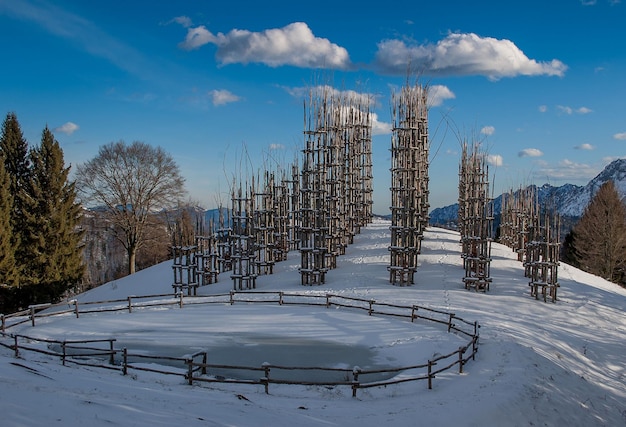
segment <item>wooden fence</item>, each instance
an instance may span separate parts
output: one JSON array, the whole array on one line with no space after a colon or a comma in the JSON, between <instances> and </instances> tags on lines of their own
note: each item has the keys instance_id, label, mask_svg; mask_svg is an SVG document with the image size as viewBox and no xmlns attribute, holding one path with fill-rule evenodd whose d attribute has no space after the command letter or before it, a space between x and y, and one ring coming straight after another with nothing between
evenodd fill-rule
<instances>
[{"instance_id":1,"label":"wooden fence","mask_svg":"<svg viewBox=\"0 0 626 427\"><path fill-rule=\"evenodd\" d=\"M120 370L125 376L130 369L183 376L190 386L195 383L217 383L260 384L268 394L270 384L283 384L313 386L346 386L352 388L352 396L356 397L357 390L423 380L427 380L428 389L432 389L432 383L436 375L458 365L458 372L462 373L465 365L470 359L474 361L478 348L480 324L467 321L449 312L418 305L400 305L372 300L326 293L289 293L281 291L231 291L227 294L196 296L185 295L181 292L175 295L130 296L126 299L79 303L75 300L58 304L41 304L11 315L2 315L2 336L9 339L10 344L0 341L0 345L13 349L17 358L22 351L32 351L60 357L63 364L70 363ZM34 328L37 319L73 312L77 318L84 314L114 311L129 311L159 306L174 305L182 308L187 305L216 304L232 305L238 303L262 303L266 304L319 306L329 308L334 306L365 311L369 315L392 316L406 319L411 321L422 320L444 325L448 331L468 337L467 343L456 350L416 365L372 370L364 370L357 366L350 368L330 368L303 366L284 366L265 363L261 366L233 366L207 363L209 353L202 351L183 357L173 357L130 353L127 348L114 349L115 339L93 340L66 340L62 341L34 338L19 334L7 334L7 329L30 321ZM290 380L272 377L271 373L281 371L312 371L341 373L344 380L340 381L321 380L317 381ZM207 374L216 369L225 369L242 372L246 371L259 372L259 379L239 379ZM180 363L180 368L164 369L143 366L139 361L147 359L171 365ZM400 374L386 380L364 381L367 377L376 374ZM34 342L47 343L47 350L32 346ZM95 363L94 358L106 358L108 362Z\"/></svg>"}]
</instances>

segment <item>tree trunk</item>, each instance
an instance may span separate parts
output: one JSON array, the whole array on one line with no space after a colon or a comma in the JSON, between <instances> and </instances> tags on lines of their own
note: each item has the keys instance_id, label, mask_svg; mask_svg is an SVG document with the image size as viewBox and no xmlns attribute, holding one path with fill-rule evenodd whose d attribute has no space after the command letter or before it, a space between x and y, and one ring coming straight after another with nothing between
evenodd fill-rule
<instances>
[{"instance_id":1,"label":"tree trunk","mask_svg":"<svg viewBox=\"0 0 626 427\"><path fill-rule=\"evenodd\" d=\"M128 248L128 272L130 276L136 272L136 254L137 250L135 245L133 245Z\"/></svg>"}]
</instances>

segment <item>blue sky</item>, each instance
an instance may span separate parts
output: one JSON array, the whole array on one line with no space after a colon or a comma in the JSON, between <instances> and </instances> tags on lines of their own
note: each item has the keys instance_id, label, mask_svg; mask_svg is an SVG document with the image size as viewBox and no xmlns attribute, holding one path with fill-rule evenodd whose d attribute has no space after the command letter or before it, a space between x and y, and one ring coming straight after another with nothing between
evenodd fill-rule
<instances>
[{"instance_id":1,"label":"blue sky","mask_svg":"<svg viewBox=\"0 0 626 427\"><path fill-rule=\"evenodd\" d=\"M89 1L0 0L0 36L3 42L0 85L0 113L15 112L30 145L38 144L45 125L53 130L64 151L66 164L75 165L95 157L100 146L115 141L142 141L165 149L172 155L182 170L191 199L210 209L228 201L228 187L233 176L293 161L302 145L304 125L303 92L320 83L373 96L376 132L373 138L374 213L389 214L391 93L407 81L407 71L430 89L429 131L431 144L430 201L433 208L456 203L460 140L478 141L489 156L492 187L496 194L527 184L584 184L612 160L626 155L626 5L619 0L481 1L381 2L303 2L197 1L155 2L106 0Z\"/></svg>"}]
</instances>

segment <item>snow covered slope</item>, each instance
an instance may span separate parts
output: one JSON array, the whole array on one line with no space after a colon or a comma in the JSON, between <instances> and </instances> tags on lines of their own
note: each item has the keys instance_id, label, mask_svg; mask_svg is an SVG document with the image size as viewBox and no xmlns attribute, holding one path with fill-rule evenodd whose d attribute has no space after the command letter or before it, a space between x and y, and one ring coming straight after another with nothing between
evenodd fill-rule
<instances>
[{"instance_id":1,"label":"snow covered slope","mask_svg":"<svg viewBox=\"0 0 626 427\"><path fill-rule=\"evenodd\" d=\"M3 426L112 426L382 426L530 426L626 426L626 290L562 263L559 269L561 287L557 304L531 299L522 266L508 247L493 244L492 289L486 294L465 290L461 279L463 274L457 233L433 227L427 231L414 287L393 287L387 281L389 222L378 220L363 230L321 287L301 287L296 253L291 254L288 261L278 264L274 275L259 277L256 289L307 292L329 292L401 304L418 304L452 311L462 318L480 323L480 346L476 360L468 362L462 375L454 372L436 377L431 391L423 381L362 391L353 399L349 388L276 386L268 396L260 386L213 385L189 386L180 378L140 372L125 376L116 371L61 365L59 359L27 352L16 360L10 350L0 347L0 386L3 390L0 406ZM277 335L297 334L321 340L347 333L344 326L350 325L350 341L370 347L383 346L385 358L404 358L421 348L433 349L428 335L408 337L387 318L380 331L375 322L359 312L308 309L287 313L276 306L232 306L207 306L145 310L129 312L46 318L33 328L28 322L9 332L57 338L79 334L116 336L126 330L143 331L138 340L157 342L173 342L183 346L203 346L182 332L180 322L187 322L200 330L233 330L229 308L237 308L237 325L253 330L258 323L269 324L268 330ZM164 263L80 295L81 302L171 292L171 263ZM227 292L233 286L226 276L216 284L200 288L202 294Z\"/></svg>"}]
</instances>

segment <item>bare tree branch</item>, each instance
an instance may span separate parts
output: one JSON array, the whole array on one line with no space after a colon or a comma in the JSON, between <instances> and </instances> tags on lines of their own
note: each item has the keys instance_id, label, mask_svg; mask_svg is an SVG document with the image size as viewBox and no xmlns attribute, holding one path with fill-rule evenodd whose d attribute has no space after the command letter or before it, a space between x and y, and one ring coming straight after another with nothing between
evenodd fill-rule
<instances>
[{"instance_id":1,"label":"bare tree branch","mask_svg":"<svg viewBox=\"0 0 626 427\"><path fill-rule=\"evenodd\" d=\"M128 253L129 275L135 272L135 257L137 250L144 245L149 217L158 212L176 207L185 196L184 181L173 158L160 147L153 147L145 143L136 141L127 146L123 141L117 141L100 147L98 155L93 159L77 167L76 178L76 185L83 204L90 204L94 207L101 207L105 209L110 220L120 232L117 236Z\"/></svg>"}]
</instances>

